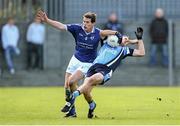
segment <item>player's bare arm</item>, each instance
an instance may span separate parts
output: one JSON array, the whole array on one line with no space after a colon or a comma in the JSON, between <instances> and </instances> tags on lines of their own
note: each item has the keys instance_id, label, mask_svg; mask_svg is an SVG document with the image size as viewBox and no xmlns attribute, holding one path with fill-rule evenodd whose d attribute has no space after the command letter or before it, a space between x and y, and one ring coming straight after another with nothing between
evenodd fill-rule
<instances>
[{"instance_id":1,"label":"player's bare arm","mask_svg":"<svg viewBox=\"0 0 180 126\"><path fill-rule=\"evenodd\" d=\"M136 39L129 39L128 42L128 44L137 44L138 42L138 40Z\"/></svg>"},{"instance_id":2,"label":"player's bare arm","mask_svg":"<svg viewBox=\"0 0 180 126\"><path fill-rule=\"evenodd\" d=\"M40 9L37 13L37 19L38 17L41 21L46 23L60 30L66 30L66 25L62 23L48 18L48 17L45 12L44 12L41 10Z\"/></svg>"},{"instance_id":3,"label":"player's bare arm","mask_svg":"<svg viewBox=\"0 0 180 126\"><path fill-rule=\"evenodd\" d=\"M130 37L126 36L123 35L122 39L121 46L126 46L130 44L137 44L138 43L138 39L130 39L128 38Z\"/></svg>"},{"instance_id":4,"label":"player's bare arm","mask_svg":"<svg viewBox=\"0 0 180 126\"><path fill-rule=\"evenodd\" d=\"M100 33L101 38L104 38L109 35L114 35L118 32L117 31L109 30L102 30Z\"/></svg>"},{"instance_id":5,"label":"player's bare arm","mask_svg":"<svg viewBox=\"0 0 180 126\"><path fill-rule=\"evenodd\" d=\"M145 55L145 50L143 40L138 40L137 49L134 49L133 56L140 56L138 57L143 56Z\"/></svg>"},{"instance_id":6,"label":"player's bare arm","mask_svg":"<svg viewBox=\"0 0 180 126\"><path fill-rule=\"evenodd\" d=\"M133 56L140 56L138 57L143 56L145 55L145 49L144 44L142 39L143 33L143 29L140 27L138 27L136 32L135 33L136 36L138 41L137 42L137 47L138 48L134 49Z\"/></svg>"}]
</instances>

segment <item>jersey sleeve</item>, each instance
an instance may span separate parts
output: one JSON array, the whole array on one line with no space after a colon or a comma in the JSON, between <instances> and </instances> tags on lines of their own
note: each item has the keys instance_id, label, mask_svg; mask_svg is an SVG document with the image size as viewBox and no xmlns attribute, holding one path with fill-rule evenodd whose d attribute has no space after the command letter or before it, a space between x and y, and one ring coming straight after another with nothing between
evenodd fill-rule
<instances>
[{"instance_id":1,"label":"jersey sleeve","mask_svg":"<svg viewBox=\"0 0 180 126\"><path fill-rule=\"evenodd\" d=\"M107 40L107 35L103 40L101 37L100 42L101 48L103 46L105 41Z\"/></svg>"},{"instance_id":2,"label":"jersey sleeve","mask_svg":"<svg viewBox=\"0 0 180 126\"><path fill-rule=\"evenodd\" d=\"M78 24L67 24L66 26L66 30L72 33L73 34L80 28L78 27L82 27Z\"/></svg>"},{"instance_id":3,"label":"jersey sleeve","mask_svg":"<svg viewBox=\"0 0 180 126\"><path fill-rule=\"evenodd\" d=\"M126 58L128 56L133 56L134 49L128 47L124 47L123 56L123 58Z\"/></svg>"}]
</instances>

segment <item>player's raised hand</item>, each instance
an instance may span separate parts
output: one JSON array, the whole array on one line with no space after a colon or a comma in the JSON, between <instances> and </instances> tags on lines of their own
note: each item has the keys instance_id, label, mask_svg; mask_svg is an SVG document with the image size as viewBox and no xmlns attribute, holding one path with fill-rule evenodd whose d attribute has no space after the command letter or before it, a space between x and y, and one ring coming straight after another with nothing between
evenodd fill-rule
<instances>
[{"instance_id":1,"label":"player's raised hand","mask_svg":"<svg viewBox=\"0 0 180 126\"><path fill-rule=\"evenodd\" d=\"M141 40L143 35L143 28L139 27L137 27L137 31L136 29L135 34L138 40Z\"/></svg>"},{"instance_id":2,"label":"player's raised hand","mask_svg":"<svg viewBox=\"0 0 180 126\"><path fill-rule=\"evenodd\" d=\"M45 12L41 10L39 10L36 15L36 18L40 19L42 22L47 22L48 18Z\"/></svg>"}]
</instances>

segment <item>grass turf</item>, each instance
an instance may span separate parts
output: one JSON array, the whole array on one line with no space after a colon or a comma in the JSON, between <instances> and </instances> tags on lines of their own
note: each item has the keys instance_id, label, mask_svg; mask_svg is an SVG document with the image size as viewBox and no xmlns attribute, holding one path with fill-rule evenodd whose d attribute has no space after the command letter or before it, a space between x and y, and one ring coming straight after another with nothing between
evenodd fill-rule
<instances>
[{"instance_id":1,"label":"grass turf","mask_svg":"<svg viewBox=\"0 0 180 126\"><path fill-rule=\"evenodd\" d=\"M0 124L65 124L63 125L70 124L83 124L81 125L87 124L91 125L92 124L98 125L101 124L105 125L110 124L170 124L180 124L180 88L176 87L171 88L169 87L108 87L104 88L100 87L94 89L93 93L94 99L97 103L97 107L95 111L96 118L92 119L87 119L88 106L82 95L76 101L76 105L78 117L76 118L63 118L64 114L60 112L60 107L64 106L64 89L61 87L27 87L25 88L0 88Z\"/></svg>"}]
</instances>

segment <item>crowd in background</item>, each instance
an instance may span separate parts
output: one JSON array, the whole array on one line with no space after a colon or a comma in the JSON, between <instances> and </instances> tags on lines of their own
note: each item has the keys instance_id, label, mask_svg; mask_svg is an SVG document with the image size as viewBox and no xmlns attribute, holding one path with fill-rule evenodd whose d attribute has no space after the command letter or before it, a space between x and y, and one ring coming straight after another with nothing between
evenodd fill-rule
<instances>
[{"instance_id":1,"label":"crowd in background","mask_svg":"<svg viewBox=\"0 0 180 126\"><path fill-rule=\"evenodd\" d=\"M40 23L42 22L36 18L34 18L34 20L28 27L26 35L27 49L27 59L26 66L27 70L32 69L43 69L43 45L45 38L45 28L44 24ZM7 67L10 73L11 74L15 74L15 69L14 60L12 59L17 58L14 56L17 56L21 54L21 52L18 46L19 44L19 40L20 36L19 29L16 25L15 23L15 19L13 17L9 17L6 24L2 26L1 31L1 53L3 53L5 61L6 61ZM0 69L0 74L2 74L2 65Z\"/></svg>"},{"instance_id":2,"label":"crowd in background","mask_svg":"<svg viewBox=\"0 0 180 126\"><path fill-rule=\"evenodd\" d=\"M158 51L160 50L162 55L162 65L165 67L169 66L168 65L168 50L167 46L168 32L168 23L164 15L164 13L163 9L159 8L157 8L154 15L154 18L151 23L149 27L149 34L151 38L150 58L149 61L148 65L152 67L157 65L157 58L156 56ZM34 18L34 21L28 26L26 34L27 50L27 59L26 66L27 70L32 69L38 69L43 70L43 45L45 41L45 28L44 24L42 24L40 20ZM16 25L15 23L15 19L12 17L8 18L8 19L6 24L2 26L0 38L1 38L1 44L0 42L1 48L0 53L3 53L0 55L3 55L7 65L8 71L9 69L10 74L15 74L15 67L13 58L17 58L15 56L21 55L21 53L22 53L18 47L19 37L20 39L19 29ZM116 30L123 34L124 32L124 26L115 12L113 12L109 14L107 22L104 25L103 29L107 29ZM2 66L0 61L0 76L2 73Z\"/></svg>"}]
</instances>

